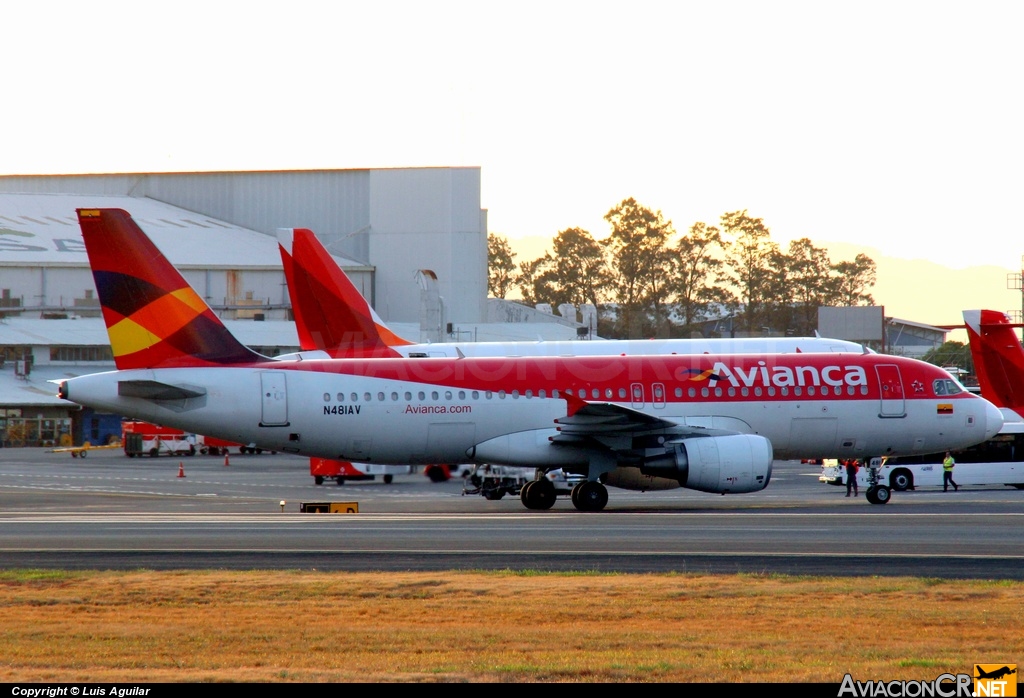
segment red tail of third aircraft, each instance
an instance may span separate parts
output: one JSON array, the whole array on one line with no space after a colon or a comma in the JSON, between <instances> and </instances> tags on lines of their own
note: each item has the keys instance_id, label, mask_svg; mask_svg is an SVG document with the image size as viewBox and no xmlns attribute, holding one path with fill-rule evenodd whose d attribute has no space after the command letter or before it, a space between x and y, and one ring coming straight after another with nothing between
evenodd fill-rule
<instances>
[{"instance_id":1,"label":"red tail of third aircraft","mask_svg":"<svg viewBox=\"0 0 1024 698\"><path fill-rule=\"evenodd\" d=\"M1003 312L989 310L964 310L963 315L968 334L970 347L982 396L1001 409L1011 409L1019 415L1024 415L1024 349L1014 330L1014 326Z\"/></svg>"}]
</instances>

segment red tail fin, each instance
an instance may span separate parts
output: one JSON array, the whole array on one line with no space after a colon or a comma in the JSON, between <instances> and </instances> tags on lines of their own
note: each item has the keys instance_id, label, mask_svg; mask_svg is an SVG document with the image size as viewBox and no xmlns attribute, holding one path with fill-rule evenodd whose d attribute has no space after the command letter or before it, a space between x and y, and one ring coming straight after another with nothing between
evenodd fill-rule
<instances>
[{"instance_id":1,"label":"red tail fin","mask_svg":"<svg viewBox=\"0 0 1024 698\"><path fill-rule=\"evenodd\" d=\"M301 348L305 350L320 349L338 357L350 356L399 356L391 347L410 343L396 335L387 328L312 232L306 229L285 229L279 231L282 261L285 267ZM287 251L289 232L291 239L291 251Z\"/></svg>"},{"instance_id":2,"label":"red tail fin","mask_svg":"<svg viewBox=\"0 0 1024 698\"><path fill-rule=\"evenodd\" d=\"M1017 336L1009 319L1004 313L990 310L964 310L963 315L969 338L969 343L982 396L998 407L1011 409L1024 415L1024 348Z\"/></svg>"},{"instance_id":3,"label":"red tail fin","mask_svg":"<svg viewBox=\"0 0 1024 698\"><path fill-rule=\"evenodd\" d=\"M117 368L126 369L247 363L267 360L240 343L139 227L126 211L118 209L78 209L78 216Z\"/></svg>"}]
</instances>

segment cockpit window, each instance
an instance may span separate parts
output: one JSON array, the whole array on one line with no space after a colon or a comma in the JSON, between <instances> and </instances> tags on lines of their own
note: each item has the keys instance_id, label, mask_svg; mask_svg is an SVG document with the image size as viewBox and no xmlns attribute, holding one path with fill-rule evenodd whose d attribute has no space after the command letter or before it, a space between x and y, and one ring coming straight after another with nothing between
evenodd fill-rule
<instances>
[{"instance_id":1,"label":"cockpit window","mask_svg":"<svg viewBox=\"0 0 1024 698\"><path fill-rule=\"evenodd\" d=\"M933 389L936 396L955 395L964 392L964 388L953 379L936 379L933 384Z\"/></svg>"}]
</instances>

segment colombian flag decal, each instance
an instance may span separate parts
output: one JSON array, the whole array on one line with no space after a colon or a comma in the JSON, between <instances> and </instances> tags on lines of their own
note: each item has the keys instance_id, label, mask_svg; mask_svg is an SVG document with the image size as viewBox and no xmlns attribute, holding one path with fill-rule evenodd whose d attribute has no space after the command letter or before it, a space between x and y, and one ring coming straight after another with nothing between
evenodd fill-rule
<instances>
[{"instance_id":1,"label":"colombian flag decal","mask_svg":"<svg viewBox=\"0 0 1024 698\"><path fill-rule=\"evenodd\" d=\"M937 414L953 414L953 405L949 403L938 403L937 406Z\"/></svg>"}]
</instances>

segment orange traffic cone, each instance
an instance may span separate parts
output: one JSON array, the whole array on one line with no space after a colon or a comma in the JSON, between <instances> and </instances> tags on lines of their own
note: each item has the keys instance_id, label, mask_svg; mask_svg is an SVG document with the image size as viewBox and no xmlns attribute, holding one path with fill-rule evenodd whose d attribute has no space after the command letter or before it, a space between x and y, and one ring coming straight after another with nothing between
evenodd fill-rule
<instances>
[{"instance_id":1,"label":"orange traffic cone","mask_svg":"<svg viewBox=\"0 0 1024 698\"><path fill-rule=\"evenodd\" d=\"M224 462L224 466L227 467L229 466L229 456L227 452L225 452Z\"/></svg>"},{"instance_id":2,"label":"orange traffic cone","mask_svg":"<svg viewBox=\"0 0 1024 698\"><path fill-rule=\"evenodd\" d=\"M182 478L186 477L185 476L185 475L183 467L183 462L179 462L179 469L178 476L176 477Z\"/></svg>"}]
</instances>

